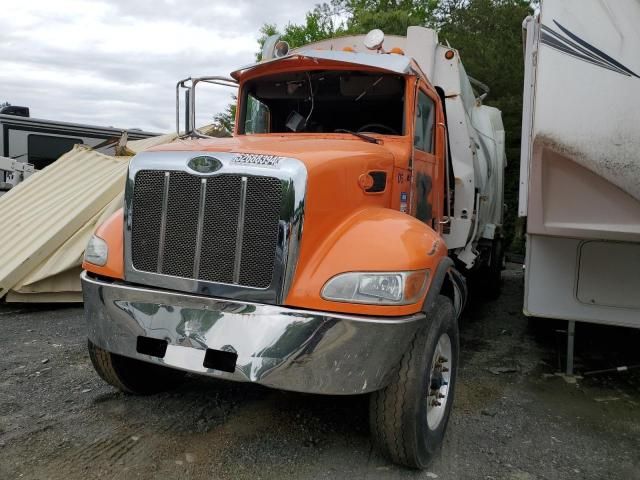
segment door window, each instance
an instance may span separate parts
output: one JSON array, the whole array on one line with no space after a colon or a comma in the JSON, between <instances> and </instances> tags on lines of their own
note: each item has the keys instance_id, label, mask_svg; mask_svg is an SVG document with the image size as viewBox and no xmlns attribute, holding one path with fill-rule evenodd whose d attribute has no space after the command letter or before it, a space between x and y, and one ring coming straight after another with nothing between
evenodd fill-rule
<instances>
[{"instance_id":1,"label":"door window","mask_svg":"<svg viewBox=\"0 0 640 480\"><path fill-rule=\"evenodd\" d=\"M422 91L419 91L416 112L414 139L414 146L420 150L429 153L433 153L433 145L435 117L435 105L432 99Z\"/></svg>"}]
</instances>

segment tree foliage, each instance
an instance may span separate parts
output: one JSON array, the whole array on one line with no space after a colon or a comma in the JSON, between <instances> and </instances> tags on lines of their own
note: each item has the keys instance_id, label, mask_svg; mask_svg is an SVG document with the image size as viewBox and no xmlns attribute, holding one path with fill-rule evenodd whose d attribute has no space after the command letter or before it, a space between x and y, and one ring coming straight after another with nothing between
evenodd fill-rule
<instances>
[{"instance_id":1,"label":"tree foliage","mask_svg":"<svg viewBox=\"0 0 640 480\"><path fill-rule=\"evenodd\" d=\"M228 137L232 135L234 128L236 113L237 95L232 95L232 102L226 107L224 111L214 115L214 121L212 127L217 133L215 136L222 137Z\"/></svg>"},{"instance_id":2,"label":"tree foliage","mask_svg":"<svg viewBox=\"0 0 640 480\"><path fill-rule=\"evenodd\" d=\"M347 33L365 33L375 28L381 28L386 34L402 35L406 34L407 27L415 25L427 25L431 23L438 8L438 0L333 0L331 4L334 10L334 15L340 15L347 18L345 22Z\"/></svg>"}]
</instances>

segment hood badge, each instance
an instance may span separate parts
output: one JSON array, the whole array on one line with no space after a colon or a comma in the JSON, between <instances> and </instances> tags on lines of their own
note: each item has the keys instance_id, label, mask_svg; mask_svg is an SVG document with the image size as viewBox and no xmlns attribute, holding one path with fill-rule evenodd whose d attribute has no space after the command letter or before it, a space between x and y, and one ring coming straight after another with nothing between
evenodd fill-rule
<instances>
[{"instance_id":1,"label":"hood badge","mask_svg":"<svg viewBox=\"0 0 640 480\"><path fill-rule=\"evenodd\" d=\"M190 169L198 173L204 174L208 174L213 173L217 171L222 168L223 164L220 160L212 156L204 155L200 155L190 159L187 165Z\"/></svg>"}]
</instances>

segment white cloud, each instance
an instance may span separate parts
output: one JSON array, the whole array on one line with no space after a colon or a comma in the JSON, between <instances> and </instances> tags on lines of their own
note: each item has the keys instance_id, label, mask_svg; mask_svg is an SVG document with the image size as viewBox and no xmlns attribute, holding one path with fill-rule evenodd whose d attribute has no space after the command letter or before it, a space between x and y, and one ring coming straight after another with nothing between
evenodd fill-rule
<instances>
[{"instance_id":1,"label":"white cloud","mask_svg":"<svg viewBox=\"0 0 640 480\"><path fill-rule=\"evenodd\" d=\"M227 1L175 0L30 0L19 2L3 2L4 23L0 32L0 56L3 60L0 72L0 100L30 107L32 115L39 118L130 128L136 127L158 131L172 131L175 120L174 102L176 81L191 75L227 75L233 70L254 60L260 27L266 22L283 26L289 22L299 23L318 0L281 0L277 3L246 0ZM219 86L201 98L208 108L201 107L200 121L205 121L228 104L231 92Z\"/></svg>"}]
</instances>

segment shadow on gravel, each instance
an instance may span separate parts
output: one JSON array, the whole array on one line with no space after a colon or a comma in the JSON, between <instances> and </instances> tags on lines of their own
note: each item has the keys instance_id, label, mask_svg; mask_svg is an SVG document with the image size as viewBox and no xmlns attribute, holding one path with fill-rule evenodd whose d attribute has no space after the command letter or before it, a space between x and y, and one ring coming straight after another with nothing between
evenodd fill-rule
<instances>
[{"instance_id":1,"label":"shadow on gravel","mask_svg":"<svg viewBox=\"0 0 640 480\"><path fill-rule=\"evenodd\" d=\"M497 346L503 350L510 345L512 352L521 349L523 353L534 349L539 356L537 372L549 374L564 372L566 364L567 321L523 316L522 310L523 282L519 264L510 264L503 274L503 292L498 300L487 300L472 292L469 301L460 321L462 363L477 353ZM574 364L575 375L584 376L582 381L585 385L630 386L640 390L640 329L576 322ZM614 371L619 367L628 367L623 371ZM601 370L611 370L594 374L590 373Z\"/></svg>"},{"instance_id":2,"label":"shadow on gravel","mask_svg":"<svg viewBox=\"0 0 640 480\"><path fill-rule=\"evenodd\" d=\"M0 303L0 314L7 314L7 312L13 314L18 313L22 314L24 313L47 312L69 309L75 309L80 310L83 308L82 303L8 303L3 300Z\"/></svg>"}]
</instances>

